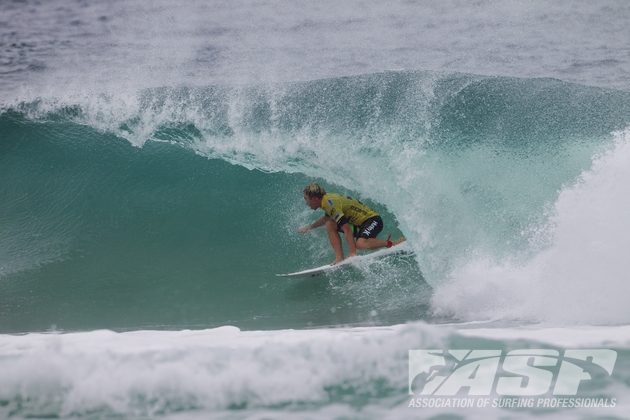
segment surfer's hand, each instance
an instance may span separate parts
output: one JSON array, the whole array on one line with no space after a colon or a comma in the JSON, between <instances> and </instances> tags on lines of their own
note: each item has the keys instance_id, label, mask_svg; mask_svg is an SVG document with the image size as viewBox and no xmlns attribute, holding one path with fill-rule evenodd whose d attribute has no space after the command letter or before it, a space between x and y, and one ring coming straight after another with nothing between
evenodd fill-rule
<instances>
[{"instance_id":1,"label":"surfer's hand","mask_svg":"<svg viewBox=\"0 0 630 420\"><path fill-rule=\"evenodd\" d=\"M304 227L300 227L298 230L299 233L304 234L310 231L311 229L311 227L309 226L302 226Z\"/></svg>"}]
</instances>

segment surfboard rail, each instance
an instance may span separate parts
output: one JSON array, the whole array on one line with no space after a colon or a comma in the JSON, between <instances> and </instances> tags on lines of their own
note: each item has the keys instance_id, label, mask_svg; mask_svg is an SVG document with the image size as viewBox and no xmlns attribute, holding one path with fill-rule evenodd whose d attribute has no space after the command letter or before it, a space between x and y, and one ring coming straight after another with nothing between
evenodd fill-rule
<instances>
[{"instance_id":1,"label":"surfboard rail","mask_svg":"<svg viewBox=\"0 0 630 420\"><path fill-rule=\"evenodd\" d=\"M394 246L390 248L383 248L376 251L365 254L347 258L337 264L329 264L318 267L312 268L290 273L276 274L279 277L312 277L317 276L337 270L347 265L356 264L390 255L401 254L412 254L413 251L409 245L404 241L402 244Z\"/></svg>"}]
</instances>

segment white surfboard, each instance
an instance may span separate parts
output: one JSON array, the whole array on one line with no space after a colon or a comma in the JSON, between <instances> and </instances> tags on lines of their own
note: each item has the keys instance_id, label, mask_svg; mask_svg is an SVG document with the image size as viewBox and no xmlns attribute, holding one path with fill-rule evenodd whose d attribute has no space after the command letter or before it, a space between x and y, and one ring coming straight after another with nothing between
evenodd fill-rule
<instances>
[{"instance_id":1,"label":"white surfboard","mask_svg":"<svg viewBox=\"0 0 630 420\"><path fill-rule=\"evenodd\" d=\"M339 269L352 264L357 264L389 255L400 254L411 254L414 252L409 245L404 241L402 244L394 246L390 248L383 248L367 254L347 258L335 265L328 264L323 266L286 274L276 274L276 276L283 277L311 277L316 276Z\"/></svg>"}]
</instances>

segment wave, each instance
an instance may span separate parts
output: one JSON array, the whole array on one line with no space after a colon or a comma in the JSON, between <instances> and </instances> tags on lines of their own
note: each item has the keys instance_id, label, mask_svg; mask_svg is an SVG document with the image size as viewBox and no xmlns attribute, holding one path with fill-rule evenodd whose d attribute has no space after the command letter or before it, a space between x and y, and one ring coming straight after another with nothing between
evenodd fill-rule
<instances>
[{"instance_id":1,"label":"wave","mask_svg":"<svg viewBox=\"0 0 630 420\"><path fill-rule=\"evenodd\" d=\"M630 94L547 79L521 79L421 72L391 72L296 83L249 86L171 87L123 92L71 92L53 97L23 97L3 106L0 122L4 185L3 226L12 236L2 247L2 283L5 326L8 330L45 329L54 324L69 328L193 325L221 325L232 322L242 327L282 327L363 322L396 322L429 317L430 287L438 287L488 256L497 261L529 260L545 247L534 240L549 230L549 214L554 205L590 165L592 157L609 149L614 140L613 132L630 125ZM351 276L368 280L331 279L316 284L279 284L272 274L318 264L330 256L324 236L305 239L294 234L295 228L313 218L301 201L300 188L313 177L329 187L364 198L384 214L387 229L404 233L416 250L417 262L397 261ZM493 316L489 313L465 312L466 305L456 300L453 305L433 299L433 314L461 317ZM479 274L488 279L493 270Z\"/></svg>"},{"instance_id":2,"label":"wave","mask_svg":"<svg viewBox=\"0 0 630 420\"><path fill-rule=\"evenodd\" d=\"M554 349L557 344L581 349L593 345L592 331L581 329L532 329L526 330L472 329L414 323L387 327L316 329L301 331L241 331L231 326L195 331L138 331L119 333L106 330L63 334L29 334L18 336L0 335L2 350L0 365L3 375L0 391L0 415L17 417L145 417L166 416L239 418L264 415L276 418L311 418L313 414L333 418L359 415L368 418L399 418L409 414L407 381L409 370L408 349L471 348L499 349L508 348ZM620 399L627 391L628 367L620 362L612 378L594 375L590 387L581 386L579 395ZM629 332L627 327L597 328L597 336L613 337L620 361L627 357ZM556 419L562 409L534 408L527 413ZM481 418L500 418L508 412L489 408L473 411ZM423 413L450 415L462 412L453 408L427 409ZM605 410L589 409L589 414L604 414ZM525 335L532 341L523 342Z\"/></svg>"}]
</instances>

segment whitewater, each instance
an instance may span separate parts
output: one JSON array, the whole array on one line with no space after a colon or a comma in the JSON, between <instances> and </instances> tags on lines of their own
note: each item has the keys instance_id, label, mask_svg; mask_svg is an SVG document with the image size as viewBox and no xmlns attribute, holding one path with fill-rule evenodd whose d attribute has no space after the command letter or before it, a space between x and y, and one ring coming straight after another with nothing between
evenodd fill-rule
<instances>
[{"instance_id":1,"label":"whitewater","mask_svg":"<svg viewBox=\"0 0 630 420\"><path fill-rule=\"evenodd\" d=\"M280 2L169 2L52 0L3 2L0 22L0 418L451 418L625 418L630 407L629 219L630 211L630 7L623 1L494 2ZM301 189L311 181L361 199L382 215L387 233L405 236L415 255L393 256L312 279L279 279L275 274L319 266L333 258L324 230L298 235L297 229L319 217L304 205ZM471 351L477 367L454 397L471 398L472 407L413 406L448 364L437 370L435 351ZM568 408L511 405L499 383L517 383L514 395L524 395L548 376L554 380L535 397L591 398L604 404ZM582 379L575 395L552 394L568 371ZM413 351L431 350L432 369L420 372ZM506 398L498 407L476 405L485 398ZM615 359L597 359L598 350L611 350ZM488 394L472 395L488 379ZM451 380L469 366L456 363ZM496 352L501 355L497 370L491 368Z\"/></svg>"}]
</instances>

